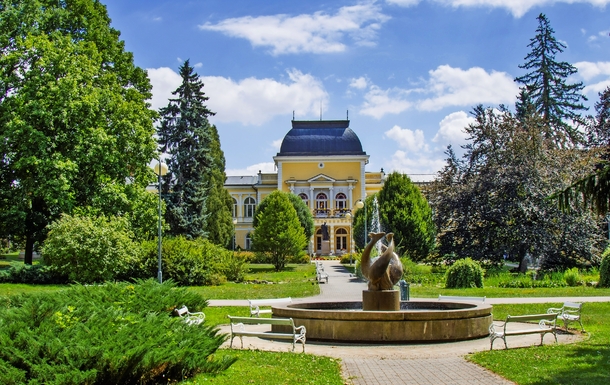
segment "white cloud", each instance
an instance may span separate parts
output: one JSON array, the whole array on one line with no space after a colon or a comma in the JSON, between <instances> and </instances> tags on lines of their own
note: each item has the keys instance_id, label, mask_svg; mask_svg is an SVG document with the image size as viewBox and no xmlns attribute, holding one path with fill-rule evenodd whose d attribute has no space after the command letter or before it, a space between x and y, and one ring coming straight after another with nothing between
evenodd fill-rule
<instances>
[{"instance_id":1,"label":"white cloud","mask_svg":"<svg viewBox=\"0 0 610 385\"><path fill-rule=\"evenodd\" d=\"M380 12L380 7L373 1L368 1L352 6L341 7L333 16L323 12L293 16L284 14L268 16L231 18L223 20L216 24L208 23L198 26L202 30L217 31L229 36L247 39L255 47L270 47L273 55L307 52L314 53L324 53L343 52L346 48L344 41L347 36L360 45L373 45L376 38L376 32L389 17Z\"/></svg>"},{"instance_id":2,"label":"white cloud","mask_svg":"<svg viewBox=\"0 0 610 385\"><path fill-rule=\"evenodd\" d=\"M428 91L434 93L434 97L422 100L418 104L419 109L427 111L434 111L450 106L470 106L489 103L496 104L513 102L519 90L512 77L504 72L493 71L489 73L482 68L476 67L464 70L446 65L441 65L437 69L429 71Z\"/></svg>"},{"instance_id":3,"label":"white cloud","mask_svg":"<svg viewBox=\"0 0 610 385\"><path fill-rule=\"evenodd\" d=\"M601 75L610 76L610 62L583 62L585 61L575 63L574 66L578 69L578 73L585 81L589 81L594 78Z\"/></svg>"},{"instance_id":4,"label":"white cloud","mask_svg":"<svg viewBox=\"0 0 610 385\"><path fill-rule=\"evenodd\" d=\"M371 116L378 119L389 113L396 114L403 112L412 106L412 103L406 100L405 97L410 91L395 88L387 90L383 90L376 86L371 86L371 87L364 97L365 100L359 112L361 114Z\"/></svg>"},{"instance_id":5,"label":"white cloud","mask_svg":"<svg viewBox=\"0 0 610 385\"><path fill-rule=\"evenodd\" d=\"M294 70L287 71L288 79L283 82L267 78L263 79L249 78L238 81L227 78L215 76L201 77L205 85L203 90L209 98L208 107L217 114L209 119L214 122L239 122L245 125L259 125L264 123L279 114L284 114L294 111L296 116L302 116L319 113L320 103L324 109L328 103L328 95L320 81L311 75ZM153 89L152 108L157 109L166 105L171 94L181 83L181 77L175 72L168 68L148 69Z\"/></svg>"},{"instance_id":6,"label":"white cloud","mask_svg":"<svg viewBox=\"0 0 610 385\"><path fill-rule=\"evenodd\" d=\"M429 0L443 5L455 7L477 7L504 8L513 14L514 17L521 17L531 9L535 7L548 6L558 3L566 3L570 4L577 3L584 3L599 7L603 7L610 3L610 0ZM403 6L411 6L420 2L416 0L386 0L387 3Z\"/></svg>"},{"instance_id":7,"label":"white cloud","mask_svg":"<svg viewBox=\"0 0 610 385\"><path fill-rule=\"evenodd\" d=\"M266 173L271 173L276 172L275 165L273 162L263 162L265 163L260 163L249 166L243 169L227 169L225 172L227 176L252 176L257 175L259 171Z\"/></svg>"},{"instance_id":8,"label":"white cloud","mask_svg":"<svg viewBox=\"0 0 610 385\"><path fill-rule=\"evenodd\" d=\"M283 143L283 138L276 140L272 142L271 147L276 150L279 151L281 147L282 141Z\"/></svg>"},{"instance_id":9,"label":"white cloud","mask_svg":"<svg viewBox=\"0 0 610 385\"><path fill-rule=\"evenodd\" d=\"M582 91L586 94L591 95L595 97L600 93L604 91L606 88L610 87L610 79L609 79L602 81L586 86L584 90Z\"/></svg>"},{"instance_id":10,"label":"white cloud","mask_svg":"<svg viewBox=\"0 0 610 385\"><path fill-rule=\"evenodd\" d=\"M439 124L439 129L432 141L438 143L444 147L448 145L452 145L452 147L456 148L466 143L467 135L463 128L467 127L470 124L475 122L474 118L463 111L459 111L447 115Z\"/></svg>"},{"instance_id":11,"label":"white cloud","mask_svg":"<svg viewBox=\"0 0 610 385\"><path fill-rule=\"evenodd\" d=\"M350 83L349 86L353 88L360 89L364 89L366 88L368 84L368 80L364 77L360 77L358 78L354 78L350 79Z\"/></svg>"},{"instance_id":12,"label":"white cloud","mask_svg":"<svg viewBox=\"0 0 610 385\"><path fill-rule=\"evenodd\" d=\"M182 80L180 75L169 68L166 67L147 69L148 75L151 81L152 87L153 85L151 104L152 108L156 110L163 107L167 106L169 97L173 97L171 93L181 84Z\"/></svg>"},{"instance_id":13,"label":"white cloud","mask_svg":"<svg viewBox=\"0 0 610 385\"><path fill-rule=\"evenodd\" d=\"M413 152L418 152L425 149L425 143L424 134L422 130L417 130L403 129L396 124L393 128L385 132L383 135L397 142L399 147Z\"/></svg>"},{"instance_id":14,"label":"white cloud","mask_svg":"<svg viewBox=\"0 0 610 385\"><path fill-rule=\"evenodd\" d=\"M414 156L409 156L406 152L399 150L394 153L388 167L390 172L396 171L407 174L414 181L431 181L437 174L438 170L442 169L445 164L445 160L439 155L439 157L432 157L428 155L425 156L418 154Z\"/></svg>"},{"instance_id":15,"label":"white cloud","mask_svg":"<svg viewBox=\"0 0 610 385\"><path fill-rule=\"evenodd\" d=\"M194 65L192 66L195 68L201 68L203 65L203 63L199 62Z\"/></svg>"}]
</instances>

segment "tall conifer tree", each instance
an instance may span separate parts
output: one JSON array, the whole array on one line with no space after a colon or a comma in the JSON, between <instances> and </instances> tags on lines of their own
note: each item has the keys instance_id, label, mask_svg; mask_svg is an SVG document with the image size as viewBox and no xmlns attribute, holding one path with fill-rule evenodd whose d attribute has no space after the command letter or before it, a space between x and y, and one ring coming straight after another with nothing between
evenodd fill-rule
<instances>
[{"instance_id":1,"label":"tall conifer tree","mask_svg":"<svg viewBox=\"0 0 610 385\"><path fill-rule=\"evenodd\" d=\"M170 233L174 235L183 235L189 238L205 237L210 213L206 207L210 192L213 188L212 173L217 165L212 149L215 138L208 117L215 114L204 104L209 99L202 90L204 85L187 60L179 70L183 83L172 93L176 98L170 99L168 105L160 110L161 124L158 131L161 152L169 154L167 174L164 178L162 191L167 206L166 213L166 220L170 227Z\"/></svg>"},{"instance_id":2,"label":"tall conifer tree","mask_svg":"<svg viewBox=\"0 0 610 385\"><path fill-rule=\"evenodd\" d=\"M571 63L557 61L554 56L558 53L562 53L566 46L555 38L554 32L545 14L540 14L537 19L539 23L536 36L530 40L531 51L525 58L525 64L518 66L530 72L514 80L518 83L523 84L537 111L546 121L548 130L546 136L553 139L560 146L579 143L581 139L577 128L571 126L570 121L577 121L581 118L577 112L587 108L581 103L587 98L580 93L584 87L582 82L571 84L566 83L567 78L578 71Z\"/></svg>"}]
</instances>

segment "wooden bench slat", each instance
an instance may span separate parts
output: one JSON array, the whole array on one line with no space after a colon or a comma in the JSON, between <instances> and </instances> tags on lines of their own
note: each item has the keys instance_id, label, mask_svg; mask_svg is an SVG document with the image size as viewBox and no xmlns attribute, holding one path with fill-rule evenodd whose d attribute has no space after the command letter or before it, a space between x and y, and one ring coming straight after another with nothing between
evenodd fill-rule
<instances>
[{"instance_id":1,"label":"wooden bench slat","mask_svg":"<svg viewBox=\"0 0 610 385\"><path fill-rule=\"evenodd\" d=\"M272 339L287 339L292 340L292 350L294 351L296 342L302 342L303 351L304 353L306 338L306 330L305 326L301 326L295 327L294 322L292 318L262 318L240 317L229 316L231 329L231 340L230 347L232 347L233 340L235 336L239 337L241 342L241 346L243 349L243 336L248 336ZM252 325L255 324L262 324L288 326L292 329L292 333L278 332L269 331L263 332L246 330L244 325Z\"/></svg>"},{"instance_id":2,"label":"wooden bench slat","mask_svg":"<svg viewBox=\"0 0 610 385\"><path fill-rule=\"evenodd\" d=\"M543 338L548 333L553 334L557 343L556 328L557 313L548 313L546 314L538 314L514 316L508 315L502 326L494 324L490 325L489 332L490 330L490 350L492 350L494 341L499 338L503 339L506 349L509 349L505 337L510 336L532 334L540 334L541 338L541 346L543 343ZM531 328L525 329L509 330L508 325L516 323L526 323L529 321L538 321L537 323L531 324ZM501 328L501 330L496 330L496 328Z\"/></svg>"}]
</instances>

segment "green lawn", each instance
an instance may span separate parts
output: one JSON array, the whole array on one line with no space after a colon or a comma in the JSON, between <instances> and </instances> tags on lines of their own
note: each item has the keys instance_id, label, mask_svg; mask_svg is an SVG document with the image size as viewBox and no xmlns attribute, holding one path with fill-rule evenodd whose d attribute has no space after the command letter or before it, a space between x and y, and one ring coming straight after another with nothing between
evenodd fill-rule
<instances>
[{"instance_id":1,"label":"green lawn","mask_svg":"<svg viewBox=\"0 0 610 385\"><path fill-rule=\"evenodd\" d=\"M556 384L569 384L606 385L610 383L610 327L607 318L610 313L610 303L587 303L583 305L582 314L584 327L587 332L583 341L573 344L551 344L526 348L504 349L481 352L470 355L468 359L499 374L504 377L521 385ZM547 308L562 306L558 303L549 303L545 304L509 305L493 305L494 319L505 319L506 315L545 313Z\"/></svg>"},{"instance_id":2,"label":"green lawn","mask_svg":"<svg viewBox=\"0 0 610 385\"><path fill-rule=\"evenodd\" d=\"M545 288L504 288L492 287L476 288L454 289L446 289L442 287L426 286L410 285L410 297L427 298L431 298L438 297L439 294L446 295L469 296L485 296L489 298L524 297L549 297L610 296L610 288L601 288L581 286L571 287Z\"/></svg>"}]
</instances>

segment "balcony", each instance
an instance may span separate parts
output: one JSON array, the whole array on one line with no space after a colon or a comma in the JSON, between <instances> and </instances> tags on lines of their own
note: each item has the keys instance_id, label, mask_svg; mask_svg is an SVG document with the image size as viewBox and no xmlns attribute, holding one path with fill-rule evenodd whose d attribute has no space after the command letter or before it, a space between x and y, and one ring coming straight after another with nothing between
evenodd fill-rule
<instances>
[{"instance_id":1,"label":"balcony","mask_svg":"<svg viewBox=\"0 0 610 385\"><path fill-rule=\"evenodd\" d=\"M348 213L352 214L350 209L333 209L335 210L327 209L314 209L312 214L314 218L344 218Z\"/></svg>"}]
</instances>

